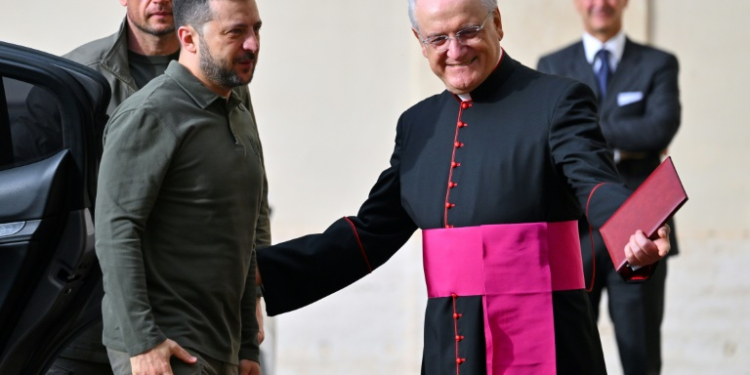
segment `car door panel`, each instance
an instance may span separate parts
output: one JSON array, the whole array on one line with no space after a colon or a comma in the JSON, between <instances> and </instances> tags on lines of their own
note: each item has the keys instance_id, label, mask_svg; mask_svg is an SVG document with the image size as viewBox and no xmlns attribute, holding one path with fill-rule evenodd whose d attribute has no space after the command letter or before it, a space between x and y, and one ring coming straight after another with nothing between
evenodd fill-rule
<instances>
[{"instance_id":1,"label":"car door panel","mask_svg":"<svg viewBox=\"0 0 750 375\"><path fill-rule=\"evenodd\" d=\"M93 206L98 159L101 151L101 131L106 121L106 109L109 98L109 88L103 77L88 68L52 55L0 42L0 82L13 83L1 88L0 120L0 144L23 150L25 141L38 142L44 135L34 127L46 121L57 129L56 148L26 158L18 158L16 152L0 161L0 374L42 374L65 343L98 317L102 292L100 271L94 250ZM14 143L14 131L20 130L30 135ZM39 111L40 106L31 106L32 100L50 111Z\"/></svg>"}]
</instances>

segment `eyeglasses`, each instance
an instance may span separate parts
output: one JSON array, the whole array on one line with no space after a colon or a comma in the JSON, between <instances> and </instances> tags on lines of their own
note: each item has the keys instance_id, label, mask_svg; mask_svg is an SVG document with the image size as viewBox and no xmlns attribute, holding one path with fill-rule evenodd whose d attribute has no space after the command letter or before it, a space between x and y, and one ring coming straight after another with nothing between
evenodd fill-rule
<instances>
[{"instance_id":1,"label":"eyeglasses","mask_svg":"<svg viewBox=\"0 0 750 375\"><path fill-rule=\"evenodd\" d=\"M456 32L453 38L447 35L437 35L422 39L421 43L432 46L437 52L444 52L449 48L451 39L455 39L459 44L467 46L474 44L481 40L481 33L485 27L488 17L493 11L489 11L485 17L483 23L479 26L473 26L467 27Z\"/></svg>"}]
</instances>

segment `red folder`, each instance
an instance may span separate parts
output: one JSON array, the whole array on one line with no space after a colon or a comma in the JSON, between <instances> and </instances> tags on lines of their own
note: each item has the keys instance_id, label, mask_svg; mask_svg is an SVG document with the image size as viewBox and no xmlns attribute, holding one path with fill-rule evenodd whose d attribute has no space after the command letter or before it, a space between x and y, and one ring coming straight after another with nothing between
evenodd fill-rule
<instances>
[{"instance_id":1,"label":"red folder","mask_svg":"<svg viewBox=\"0 0 750 375\"><path fill-rule=\"evenodd\" d=\"M638 229L642 230L646 236L653 239L658 237L657 231L688 199L687 195L674 167L671 157L667 157L633 193L599 230L618 273L629 278L634 272L628 265L625 255L624 249L630 238Z\"/></svg>"}]
</instances>

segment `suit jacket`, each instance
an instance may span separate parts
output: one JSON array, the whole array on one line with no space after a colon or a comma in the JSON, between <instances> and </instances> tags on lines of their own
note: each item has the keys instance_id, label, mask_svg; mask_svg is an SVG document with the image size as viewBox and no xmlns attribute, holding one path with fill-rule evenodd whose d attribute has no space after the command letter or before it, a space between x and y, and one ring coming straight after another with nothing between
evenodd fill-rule
<instances>
[{"instance_id":1,"label":"suit jacket","mask_svg":"<svg viewBox=\"0 0 750 375\"><path fill-rule=\"evenodd\" d=\"M606 96L599 100L600 127L609 146L621 151L622 158L617 165L618 171L629 188L636 189L661 162L661 157L671 142L679 127L681 116L681 107L679 99L678 76L679 67L676 56L661 50L626 40L623 56L609 83ZM586 59L583 43L579 41L558 51L542 57L538 63L538 70L579 80L586 84L600 96L595 75L591 66ZM676 238L673 233L671 237L672 245L671 256L678 253Z\"/></svg>"}]
</instances>

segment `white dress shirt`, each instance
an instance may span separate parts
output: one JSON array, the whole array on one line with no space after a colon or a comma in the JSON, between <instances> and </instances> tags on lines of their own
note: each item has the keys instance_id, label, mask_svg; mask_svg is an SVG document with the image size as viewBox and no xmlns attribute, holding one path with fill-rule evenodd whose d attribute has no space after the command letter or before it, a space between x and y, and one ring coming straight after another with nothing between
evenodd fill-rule
<instances>
[{"instance_id":1,"label":"white dress shirt","mask_svg":"<svg viewBox=\"0 0 750 375\"><path fill-rule=\"evenodd\" d=\"M625 46L626 38L624 31L621 30L618 34L603 43L588 33L584 33L582 39L586 58L590 65L592 65L594 72L598 72L601 66L601 60L596 56L597 52L603 48L607 50L610 54L609 64L610 63L611 72L615 72L618 65L622 58Z\"/></svg>"}]
</instances>

